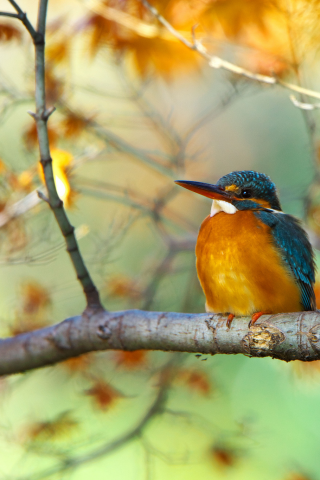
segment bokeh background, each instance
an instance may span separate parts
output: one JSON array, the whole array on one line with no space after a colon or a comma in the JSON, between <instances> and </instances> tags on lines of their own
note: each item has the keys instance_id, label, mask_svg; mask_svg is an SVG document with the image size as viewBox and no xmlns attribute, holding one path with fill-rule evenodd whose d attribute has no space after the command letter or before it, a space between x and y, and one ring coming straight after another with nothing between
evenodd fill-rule
<instances>
[{"instance_id":1,"label":"bokeh background","mask_svg":"<svg viewBox=\"0 0 320 480\"><path fill-rule=\"evenodd\" d=\"M233 170L253 169L269 174L278 187L284 211L302 218L315 247L319 246L320 224L319 193L319 127L318 100L279 86L270 86L210 67L208 63L169 34L137 0L75 1L52 0L49 4L47 43L47 103L58 108L48 123L57 186L76 231L84 258L99 288L106 309L140 308L164 311L204 312L204 298L196 277L194 249L198 227L210 210L210 201L174 186L174 178L212 182ZM44 478L156 480L221 479L320 480L320 364L249 358L242 356L204 356L137 351L89 354L46 369L0 379L0 479L40 479ZM55 221L46 204L38 199L36 189L44 189L38 162L37 138L33 120L26 112L34 109L33 48L21 24L0 16L0 264L1 336L8 336L55 323L84 310L84 300ZM211 55L217 55L249 70L320 92L319 61L319 0L158 0L152 4L188 41L196 24L195 35ZM35 24L38 2L21 0L21 6ZM12 11L8 1L0 0L0 11Z\"/></svg>"}]
</instances>

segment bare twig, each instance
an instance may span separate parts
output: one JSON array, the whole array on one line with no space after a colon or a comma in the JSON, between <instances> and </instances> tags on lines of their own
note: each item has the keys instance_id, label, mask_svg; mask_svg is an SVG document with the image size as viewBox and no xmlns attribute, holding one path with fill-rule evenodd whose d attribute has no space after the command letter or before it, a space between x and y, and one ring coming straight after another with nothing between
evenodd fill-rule
<instances>
[{"instance_id":1,"label":"bare twig","mask_svg":"<svg viewBox=\"0 0 320 480\"><path fill-rule=\"evenodd\" d=\"M320 107L320 103L315 103L313 104L300 101L293 95L293 94L289 97L292 102L294 106L303 110L307 110L311 111L312 110L319 109Z\"/></svg>"},{"instance_id":2,"label":"bare twig","mask_svg":"<svg viewBox=\"0 0 320 480\"><path fill-rule=\"evenodd\" d=\"M19 15L18 14L2 11L0 11L0 16L6 16L11 18L20 19Z\"/></svg>"},{"instance_id":3,"label":"bare twig","mask_svg":"<svg viewBox=\"0 0 320 480\"><path fill-rule=\"evenodd\" d=\"M188 40L179 32L159 13L157 9L146 0L141 0L141 2L155 17L169 32L188 48L196 52L206 60L210 66L216 69L222 69L258 82L273 85L277 84L289 90L314 98L320 99L320 93L282 80L273 76L263 75L250 71L214 55L210 55L200 41L195 39L193 34L193 41L191 42Z\"/></svg>"},{"instance_id":4,"label":"bare twig","mask_svg":"<svg viewBox=\"0 0 320 480\"><path fill-rule=\"evenodd\" d=\"M44 201L50 205L50 203L48 198L45 194L44 196L44 193L39 190L38 189L37 194L39 198L40 199Z\"/></svg>"},{"instance_id":5,"label":"bare twig","mask_svg":"<svg viewBox=\"0 0 320 480\"><path fill-rule=\"evenodd\" d=\"M70 223L63 206L63 203L59 197L56 189L50 153L47 125L48 118L54 112L54 107L46 108L45 79L45 37L47 6L49 0L40 0L38 17L37 32L37 36L34 40L36 61L35 65L36 87L35 95L36 103L36 113L33 115L36 122L38 135L41 163L43 168L50 206L54 214L58 224L67 244L67 250L76 271L78 280L81 284L87 300L87 307L93 309L102 308L100 303L99 294L83 261L74 232L74 228Z\"/></svg>"},{"instance_id":6,"label":"bare twig","mask_svg":"<svg viewBox=\"0 0 320 480\"><path fill-rule=\"evenodd\" d=\"M4 226L11 220L24 214L39 204L39 193L34 190L22 199L18 201L11 205L6 206L0 213L0 229Z\"/></svg>"},{"instance_id":7,"label":"bare twig","mask_svg":"<svg viewBox=\"0 0 320 480\"><path fill-rule=\"evenodd\" d=\"M11 16L20 20L24 25L31 36L34 42L41 41L41 36L34 28L28 19L26 14L15 1L16 0L8 0L15 10L16 10L17 14L6 15ZM4 11L3 14L5 13Z\"/></svg>"},{"instance_id":8,"label":"bare twig","mask_svg":"<svg viewBox=\"0 0 320 480\"><path fill-rule=\"evenodd\" d=\"M40 153L40 161L43 168L46 186L48 193L48 202L54 214L61 231L64 237L70 257L77 274L77 277L82 286L87 302L87 308L93 310L102 308L98 292L94 284L82 258L74 232L74 228L70 223L65 211L62 200L59 197L57 192L53 173L52 160L50 153L47 124L50 115L55 111L55 107L47 108L46 104L45 81L45 43L46 21L48 0L40 0L39 5L37 28L36 31L29 21L26 15L14 0L9 1L18 14L9 14L8 16L21 20L32 37L35 48L35 90L36 112L28 112L34 119L36 123L37 129ZM2 224L7 223L7 218L4 218Z\"/></svg>"}]
</instances>

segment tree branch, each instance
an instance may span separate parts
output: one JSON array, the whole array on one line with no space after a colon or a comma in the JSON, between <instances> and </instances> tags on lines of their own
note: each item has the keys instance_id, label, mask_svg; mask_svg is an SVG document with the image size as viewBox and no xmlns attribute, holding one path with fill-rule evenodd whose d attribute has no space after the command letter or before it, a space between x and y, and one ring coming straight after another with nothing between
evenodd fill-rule
<instances>
[{"instance_id":1,"label":"tree branch","mask_svg":"<svg viewBox=\"0 0 320 480\"><path fill-rule=\"evenodd\" d=\"M320 359L320 312L301 312L262 316L255 325L248 329L249 317L239 317L234 319L229 330L226 326L226 318L219 314L186 314L166 312L150 312L135 310L117 312L99 312L90 316L86 314L68 319L59 324L9 338L0 340L0 375L22 372L52 364L92 351L113 349L128 350L136 350L140 349L188 352L210 354L236 354L241 353L248 356L262 357L269 356L287 361L296 360L308 361Z\"/></svg>"},{"instance_id":2,"label":"tree branch","mask_svg":"<svg viewBox=\"0 0 320 480\"><path fill-rule=\"evenodd\" d=\"M191 42L188 40L178 31L159 13L157 9L146 0L140 0L146 9L150 11L159 22L176 38L188 48L196 52L205 59L212 68L218 69L222 69L258 82L271 85L280 85L288 90L314 98L320 99L320 93L282 80L274 76L258 74L234 64L214 55L210 55L200 41L195 38L194 29L192 33L193 41ZM298 106L296 102L294 106Z\"/></svg>"},{"instance_id":3,"label":"tree branch","mask_svg":"<svg viewBox=\"0 0 320 480\"><path fill-rule=\"evenodd\" d=\"M74 231L74 227L70 223L65 211L62 200L59 197L56 188L53 172L48 135L47 123L50 116L54 111L55 107L47 108L46 103L45 78L45 43L46 21L48 0L40 0L38 13L37 30L32 26L27 17L15 0L8 0L18 14L0 12L0 15L12 17L21 20L32 37L35 48L35 91L36 113L28 112L34 119L36 123L40 154L40 161L43 168L46 186L48 191L48 202L55 216L56 220L65 239L67 249L76 272L78 279L82 286L87 302L87 309L93 310L102 309L98 291L87 269L80 252Z\"/></svg>"},{"instance_id":4,"label":"tree branch","mask_svg":"<svg viewBox=\"0 0 320 480\"><path fill-rule=\"evenodd\" d=\"M8 0L15 10L16 10L17 14L7 14L6 12L2 12L1 15L6 16L8 16L19 19L24 25L31 36L34 42L38 40L38 33L34 28L28 19L26 14L15 1L16 0Z\"/></svg>"},{"instance_id":5,"label":"tree branch","mask_svg":"<svg viewBox=\"0 0 320 480\"><path fill-rule=\"evenodd\" d=\"M46 103L45 84L45 41L46 19L48 0L40 0L39 7L37 30L37 34L36 38L33 37L35 48L35 67L36 87L35 91L36 109L36 113L32 115L36 122L40 153L40 161L43 168L50 206L54 214L61 231L66 241L67 249L74 267L76 271L78 279L82 286L87 302L87 308L96 309L102 308L99 297L99 294L83 261L74 232L74 228L70 223L65 211L62 200L59 197L57 192L53 173L52 160L50 153L47 124L49 116L53 113L54 108L47 109Z\"/></svg>"}]
</instances>

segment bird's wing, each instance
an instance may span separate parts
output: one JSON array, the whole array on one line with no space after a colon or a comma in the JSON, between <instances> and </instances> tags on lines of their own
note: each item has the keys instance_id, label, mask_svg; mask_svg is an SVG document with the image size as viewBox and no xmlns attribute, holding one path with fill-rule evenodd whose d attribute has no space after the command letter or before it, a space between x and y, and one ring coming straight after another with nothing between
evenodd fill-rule
<instances>
[{"instance_id":1,"label":"bird's wing","mask_svg":"<svg viewBox=\"0 0 320 480\"><path fill-rule=\"evenodd\" d=\"M314 254L306 233L301 226L299 220L287 214L265 211L259 211L254 214L265 224L270 226L274 242L285 264L289 267L297 281L300 289L302 307L307 311L316 309L316 304L313 286L315 279L315 269Z\"/></svg>"}]
</instances>

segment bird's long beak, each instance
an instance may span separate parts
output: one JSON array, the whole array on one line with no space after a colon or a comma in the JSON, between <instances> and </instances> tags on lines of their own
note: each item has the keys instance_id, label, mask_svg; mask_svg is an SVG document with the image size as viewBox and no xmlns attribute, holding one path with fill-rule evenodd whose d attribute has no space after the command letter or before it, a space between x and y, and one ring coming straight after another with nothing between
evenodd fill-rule
<instances>
[{"instance_id":1,"label":"bird's long beak","mask_svg":"<svg viewBox=\"0 0 320 480\"><path fill-rule=\"evenodd\" d=\"M194 192L207 197L211 199L218 200L222 200L231 203L232 199L234 198L231 191L226 191L223 186L213 185L201 182L189 181L178 180L174 182L177 183L176 184Z\"/></svg>"}]
</instances>

